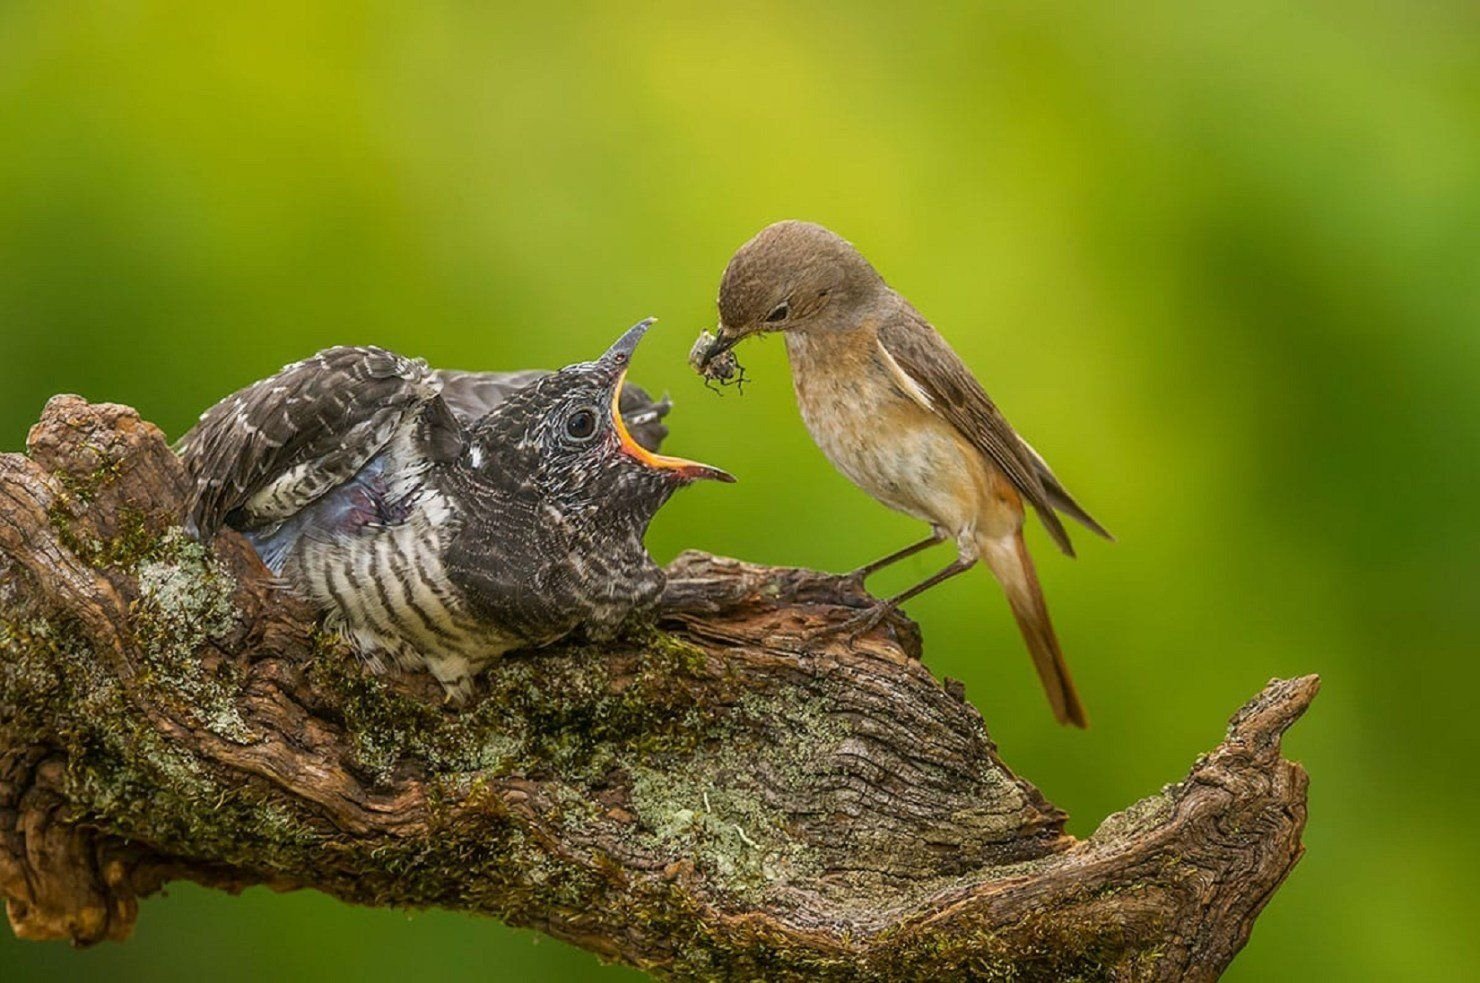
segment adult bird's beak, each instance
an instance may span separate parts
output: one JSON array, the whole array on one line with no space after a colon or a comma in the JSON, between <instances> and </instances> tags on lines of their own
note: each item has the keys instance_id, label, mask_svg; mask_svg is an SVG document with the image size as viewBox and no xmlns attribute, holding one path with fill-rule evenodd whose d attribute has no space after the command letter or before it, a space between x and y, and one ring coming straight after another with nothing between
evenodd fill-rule
<instances>
[{"instance_id":1,"label":"adult bird's beak","mask_svg":"<svg viewBox=\"0 0 1480 983\"><path fill-rule=\"evenodd\" d=\"M621 451L647 467L666 472L684 481L702 480L706 479L732 483L737 480L725 470L686 459L653 453L637 443L628 432L620 410L620 400L628 366L637 345L656 319L648 318L639 322L622 335L601 358L600 362L609 364L616 373L611 400L612 423L619 440Z\"/></svg>"}]
</instances>

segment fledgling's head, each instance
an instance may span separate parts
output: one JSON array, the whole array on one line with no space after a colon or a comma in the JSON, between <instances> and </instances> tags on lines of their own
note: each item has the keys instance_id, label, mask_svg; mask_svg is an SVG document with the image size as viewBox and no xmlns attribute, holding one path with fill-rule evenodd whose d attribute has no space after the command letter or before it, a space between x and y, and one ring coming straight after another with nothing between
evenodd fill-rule
<instances>
[{"instance_id":1,"label":"fledgling's head","mask_svg":"<svg viewBox=\"0 0 1480 983\"><path fill-rule=\"evenodd\" d=\"M649 522L677 488L701 479L734 481L726 472L697 462L656 454L639 445L628 431L619 410L622 387L634 349L652 322L648 319L631 328L597 360L566 367L510 395L470 428L460 455L446 473L461 502L461 525L442 558L447 573L473 610L515 636L535 642L559 637L579 624L600 632L658 601L666 578L646 551L643 541Z\"/></svg>"},{"instance_id":2,"label":"fledgling's head","mask_svg":"<svg viewBox=\"0 0 1480 983\"><path fill-rule=\"evenodd\" d=\"M887 285L866 259L847 241L819 224L788 219L766 227L734 253L723 275L718 299L719 319L715 342L704 360L726 351L750 335L774 331L845 330L857 326L860 316L887 291Z\"/></svg>"},{"instance_id":3,"label":"fledgling's head","mask_svg":"<svg viewBox=\"0 0 1480 983\"><path fill-rule=\"evenodd\" d=\"M505 494L550 504L567 516L602 514L615 521L636 521L643 527L678 487L703 479L734 481L727 472L698 462L653 453L636 442L626 428L619 407L623 384L636 346L653 322L650 318L630 328L597 360L568 366L511 395L472 427L459 464L478 482L492 486Z\"/></svg>"}]
</instances>

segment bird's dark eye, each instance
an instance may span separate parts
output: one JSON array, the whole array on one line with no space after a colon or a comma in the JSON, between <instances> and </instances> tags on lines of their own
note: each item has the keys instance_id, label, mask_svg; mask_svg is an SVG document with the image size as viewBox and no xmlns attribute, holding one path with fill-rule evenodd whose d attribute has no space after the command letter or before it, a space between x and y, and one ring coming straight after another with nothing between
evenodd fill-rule
<instances>
[{"instance_id":1,"label":"bird's dark eye","mask_svg":"<svg viewBox=\"0 0 1480 983\"><path fill-rule=\"evenodd\" d=\"M785 320L789 313L789 305L784 302L775 307L765 318L766 323L776 323Z\"/></svg>"},{"instance_id":2,"label":"bird's dark eye","mask_svg":"<svg viewBox=\"0 0 1480 983\"><path fill-rule=\"evenodd\" d=\"M596 413L587 407L573 412L566 420L565 429L568 436L577 440L587 440L594 434L596 427Z\"/></svg>"}]
</instances>

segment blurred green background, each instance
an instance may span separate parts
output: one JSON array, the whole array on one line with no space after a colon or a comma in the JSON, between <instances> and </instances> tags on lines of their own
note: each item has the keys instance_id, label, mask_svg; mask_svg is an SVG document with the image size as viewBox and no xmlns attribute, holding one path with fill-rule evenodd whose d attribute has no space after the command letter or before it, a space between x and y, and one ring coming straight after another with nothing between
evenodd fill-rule
<instances>
[{"instance_id":1,"label":"blurred green background","mask_svg":"<svg viewBox=\"0 0 1480 983\"><path fill-rule=\"evenodd\" d=\"M4 3L0 3L0 448L16 449L50 393L132 403L175 436L216 398L324 345L373 342L457 368L552 366L592 357L637 317L660 315L633 377L676 398L670 449L729 467L742 483L683 492L654 524L649 547L662 560L689 546L770 562L845 570L916 538L921 528L875 504L831 470L796 419L781 343L767 338L740 351L755 381L742 398L708 394L683 364L731 250L772 219L811 217L851 238L943 331L1077 495L1120 536L1114 546L1080 535L1081 560L1064 561L1035 529L1041 574L1095 727L1083 734L1054 726L1004 604L985 574L960 578L913 603L935 672L963 679L1011 763L1072 814L1075 833L1180 775L1269 676L1321 672L1325 691L1286 745L1312 772L1308 854L1267 909L1229 979L1457 979L1479 963L1474 688L1480 680L1480 495L1480 10L1474 3L1103 3L639 5L305 4ZM135 940L82 953L0 937L0 974L10 979L636 979L577 950L481 919L354 909L314 894L225 896L181 886L145 904ZM877 586L900 587L946 561L944 550L912 560Z\"/></svg>"}]
</instances>

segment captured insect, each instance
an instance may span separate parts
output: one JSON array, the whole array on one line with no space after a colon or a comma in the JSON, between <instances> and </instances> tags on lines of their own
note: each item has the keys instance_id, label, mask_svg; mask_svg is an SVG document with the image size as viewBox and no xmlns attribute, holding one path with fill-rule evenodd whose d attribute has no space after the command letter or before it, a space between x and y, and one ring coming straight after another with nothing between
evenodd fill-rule
<instances>
[{"instance_id":1,"label":"captured insect","mask_svg":"<svg viewBox=\"0 0 1480 983\"><path fill-rule=\"evenodd\" d=\"M743 367L738 361L733 351L725 351L705 361L705 356L716 340L712 332L705 330L699 336L689 354L689 363L693 369L704 377L706 388L722 395L719 387L734 385L743 396L743 386L748 380Z\"/></svg>"}]
</instances>

